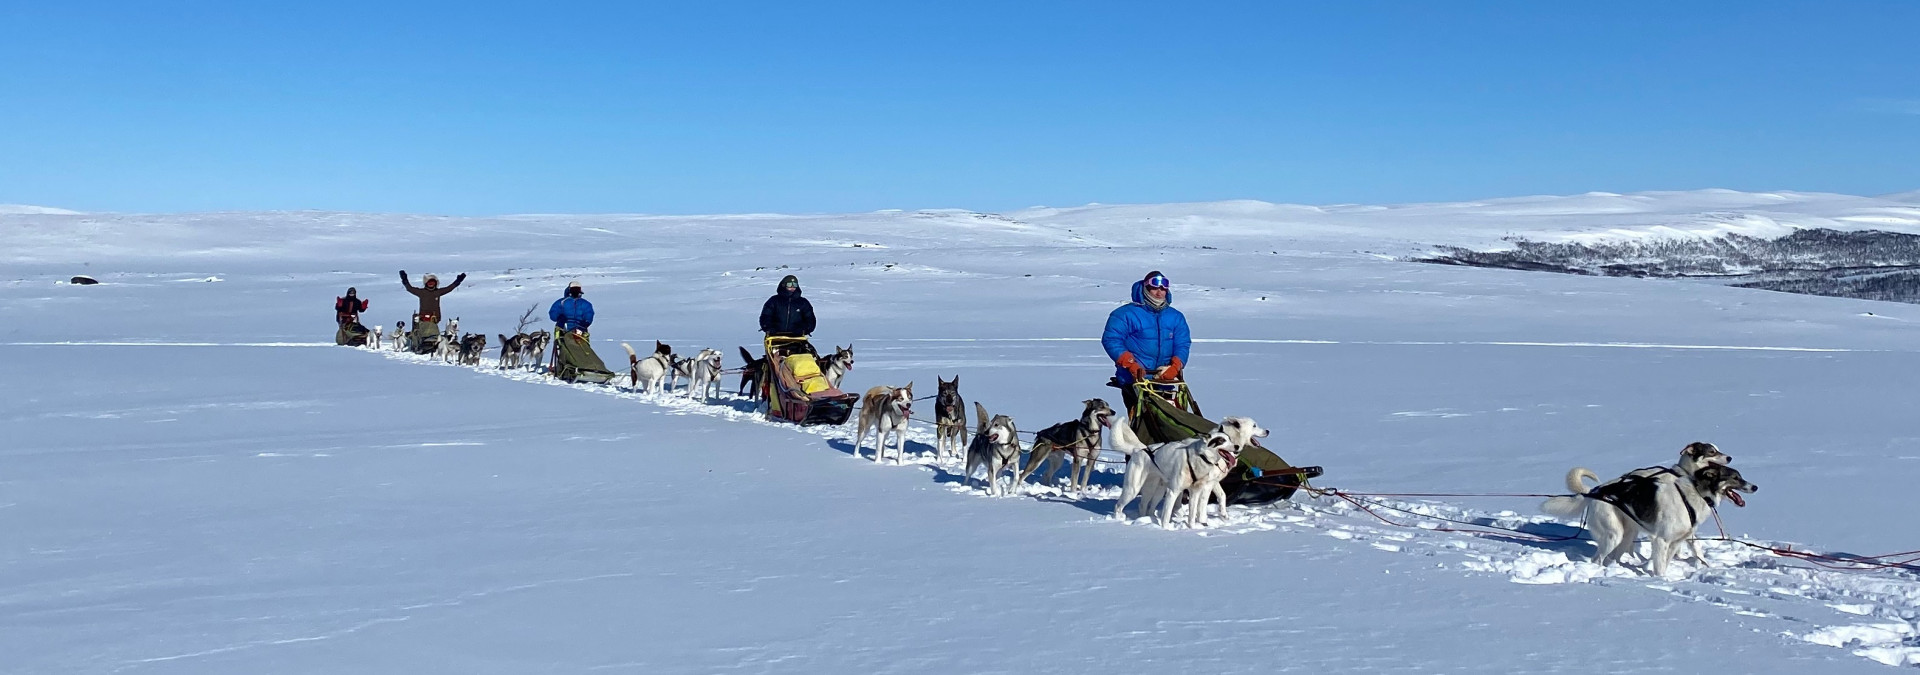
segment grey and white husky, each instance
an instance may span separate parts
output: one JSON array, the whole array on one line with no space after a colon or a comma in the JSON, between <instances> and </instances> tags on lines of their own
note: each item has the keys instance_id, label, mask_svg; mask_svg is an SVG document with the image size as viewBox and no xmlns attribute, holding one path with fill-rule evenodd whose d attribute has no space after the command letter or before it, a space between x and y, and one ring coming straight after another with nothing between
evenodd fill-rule
<instances>
[{"instance_id":1,"label":"grey and white husky","mask_svg":"<svg viewBox=\"0 0 1920 675\"><path fill-rule=\"evenodd\" d=\"M1128 423L1112 425L1114 449L1126 454L1128 458L1122 493L1113 513L1116 518L1123 517L1125 508L1137 495L1141 500L1139 514L1144 516L1157 509L1158 521L1163 528L1170 526L1172 512L1184 496L1190 504L1189 527L1205 525L1208 502L1217 497L1224 513L1227 498L1220 484L1244 447L1254 439L1267 436L1269 432L1248 417L1226 417L1212 432L1191 438L1149 445L1141 442Z\"/></svg>"},{"instance_id":2,"label":"grey and white husky","mask_svg":"<svg viewBox=\"0 0 1920 675\"><path fill-rule=\"evenodd\" d=\"M691 372L687 393L687 397L704 401L720 396L722 392L721 373L723 369L721 351L704 347L691 361Z\"/></svg>"},{"instance_id":3,"label":"grey and white husky","mask_svg":"<svg viewBox=\"0 0 1920 675\"><path fill-rule=\"evenodd\" d=\"M969 481L982 468L986 469L986 488L989 495L1005 496L1013 488L1017 488L1018 463L1021 447L1017 430L1012 419L1005 415L989 416L984 406L976 401L974 405L979 425L966 453L965 480ZM1015 479L1004 489L1000 487L1000 475L1012 470Z\"/></svg>"},{"instance_id":4,"label":"grey and white husky","mask_svg":"<svg viewBox=\"0 0 1920 675\"><path fill-rule=\"evenodd\" d=\"M1575 467L1566 475L1566 486L1574 495L1549 498L1541 507L1548 514L1569 518L1582 516L1596 544L1593 561L1604 566L1617 562L1634 547L1642 532L1651 539L1650 573L1663 578L1679 544L1688 543L1697 562L1706 562L1694 537L1698 527L1711 517L1723 497L1738 506L1745 506L1741 494L1757 492L1757 486L1745 480L1738 470L1721 463L1702 463L1690 473L1667 467L1638 470L1605 484L1588 489L1586 480L1598 480L1593 470Z\"/></svg>"},{"instance_id":5,"label":"grey and white husky","mask_svg":"<svg viewBox=\"0 0 1920 675\"><path fill-rule=\"evenodd\" d=\"M1071 458L1072 464L1069 475L1069 489L1084 490L1088 485L1101 448L1103 429L1111 426L1116 412L1102 399L1083 400L1083 413L1078 419L1053 425L1037 432L1020 479L1022 483L1043 465L1050 465L1049 470L1042 480L1042 484L1051 484L1058 469Z\"/></svg>"}]
</instances>

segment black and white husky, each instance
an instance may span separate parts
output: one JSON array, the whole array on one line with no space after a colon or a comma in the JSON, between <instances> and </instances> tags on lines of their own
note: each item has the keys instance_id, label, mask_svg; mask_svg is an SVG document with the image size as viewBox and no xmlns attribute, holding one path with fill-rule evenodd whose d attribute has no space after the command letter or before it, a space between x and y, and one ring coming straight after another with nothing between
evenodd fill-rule
<instances>
[{"instance_id":1,"label":"black and white husky","mask_svg":"<svg viewBox=\"0 0 1920 675\"><path fill-rule=\"evenodd\" d=\"M1083 401L1083 413L1078 419L1053 425L1036 433L1034 442L1030 448L1025 468L1019 476L1022 483L1043 465L1051 466L1041 483L1050 484L1061 465L1071 458L1072 465L1069 476L1069 489L1084 490L1090 481L1102 445L1102 430L1112 425L1115 412L1102 398Z\"/></svg>"},{"instance_id":2,"label":"black and white husky","mask_svg":"<svg viewBox=\"0 0 1920 675\"><path fill-rule=\"evenodd\" d=\"M487 339L484 333L473 333L465 336L461 339L457 347L457 362L463 365L472 366L477 366L480 362L486 347Z\"/></svg>"},{"instance_id":3,"label":"black and white husky","mask_svg":"<svg viewBox=\"0 0 1920 675\"><path fill-rule=\"evenodd\" d=\"M1227 498L1219 483L1234 466L1242 449L1255 438L1267 437L1268 431L1249 418L1227 417L1211 432L1193 438L1149 445L1142 443L1128 424L1113 424L1113 447L1129 456L1122 491L1112 516L1123 517L1125 508L1137 495L1141 500L1139 514L1144 516L1158 507L1158 521L1162 528L1170 526L1172 512L1184 496L1190 504L1189 527L1205 525L1208 502L1218 497L1224 515Z\"/></svg>"},{"instance_id":4,"label":"black and white husky","mask_svg":"<svg viewBox=\"0 0 1920 675\"><path fill-rule=\"evenodd\" d=\"M630 356L630 385L644 392L652 392L660 390L664 387L671 369L673 360L670 347L657 341L654 353L645 358L638 357L635 351L626 342L621 345Z\"/></svg>"},{"instance_id":5,"label":"black and white husky","mask_svg":"<svg viewBox=\"0 0 1920 675\"><path fill-rule=\"evenodd\" d=\"M1757 492L1757 486L1745 480L1737 469L1718 463L1701 463L1690 474L1669 466L1638 470L1613 481L1588 489L1587 480L1598 480L1594 472L1585 468L1573 468L1566 476L1567 487L1574 495L1549 498L1541 507L1549 514L1569 518L1585 515L1585 523L1596 545L1593 561L1601 565L1612 565L1634 548L1640 534L1646 533L1651 541L1650 572L1663 578L1678 546L1687 542L1698 562L1706 564L1694 538L1697 528L1711 517L1723 497L1738 506L1745 506L1741 493Z\"/></svg>"},{"instance_id":6,"label":"black and white husky","mask_svg":"<svg viewBox=\"0 0 1920 675\"><path fill-rule=\"evenodd\" d=\"M843 377L853 368L854 360L854 354L851 345L844 348L836 347L833 354L820 360L819 364L823 375L829 386L837 389Z\"/></svg>"},{"instance_id":7,"label":"black and white husky","mask_svg":"<svg viewBox=\"0 0 1920 675\"><path fill-rule=\"evenodd\" d=\"M519 368L522 364L522 359L525 343L531 336L523 333L510 336L503 334L498 334L500 345L497 367L501 369Z\"/></svg>"},{"instance_id":8,"label":"black and white husky","mask_svg":"<svg viewBox=\"0 0 1920 675\"><path fill-rule=\"evenodd\" d=\"M989 495L1005 496L1011 488L1018 488L1018 461L1021 450L1017 429L1012 419L1005 415L989 416L983 405L976 401L974 405L979 425L967 450L964 479L968 481L982 468L986 469L986 489ZM1010 481L1010 488L1000 488L1000 476L1009 471L1013 471L1015 480Z\"/></svg>"},{"instance_id":9,"label":"black and white husky","mask_svg":"<svg viewBox=\"0 0 1920 675\"><path fill-rule=\"evenodd\" d=\"M400 351L404 350L406 343L406 321L397 321L394 331L391 336L392 346L392 351Z\"/></svg>"}]
</instances>

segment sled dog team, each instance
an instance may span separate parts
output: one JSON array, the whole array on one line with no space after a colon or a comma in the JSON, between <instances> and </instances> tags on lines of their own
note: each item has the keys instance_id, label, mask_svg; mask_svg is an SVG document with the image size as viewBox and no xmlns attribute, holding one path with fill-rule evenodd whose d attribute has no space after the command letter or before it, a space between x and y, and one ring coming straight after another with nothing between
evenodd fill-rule
<instances>
[{"instance_id":1,"label":"sled dog team","mask_svg":"<svg viewBox=\"0 0 1920 675\"><path fill-rule=\"evenodd\" d=\"M975 426L970 430L957 378L938 381L935 402L935 459L963 458L966 482L984 471L987 494L1006 496L1044 466L1049 468L1041 483L1052 484L1059 469L1068 464L1068 490L1086 490L1108 432L1112 449L1126 457L1120 495L1111 515L1123 519L1126 507L1138 499L1137 516L1154 518L1161 527L1170 527L1177 506L1187 504L1187 527L1204 527L1213 502L1224 516L1228 498L1221 485L1247 446L1270 433L1249 417L1225 417L1214 429L1190 439L1144 444L1128 424L1115 424L1115 411L1102 399L1085 400L1080 417L1041 429L1025 449L1013 419L974 402ZM1744 507L1743 496L1759 489L1730 466L1732 458L1710 443L1697 442L1684 446L1675 465L1636 469L1602 484L1593 470L1574 467L1564 478L1569 495L1549 498L1542 511L1563 518L1580 517L1595 541L1594 562L1607 566L1621 561L1644 533L1651 540L1647 571L1661 577L1683 543L1699 564L1707 564L1695 534L1725 499ZM371 304L356 297L353 289L335 302L341 343L406 349L470 366L478 365L488 340L484 333L461 335L458 316L450 321L445 336L437 332L439 297L459 286L465 274L443 290L431 274L423 288L411 287L403 270L402 286L422 300L411 330L399 321L389 339L377 325L369 331L359 326L358 314ZM678 358L669 346L659 341L645 358L622 342L629 357L628 385L643 392L667 392L684 377L686 397L707 400L721 395L722 353L706 347L691 358ZM890 440L895 463L904 462L906 429L913 418L913 384L900 387L874 386L861 398L853 454L861 457L870 431L874 437L874 462L885 460ZM813 312L790 275L762 310L762 330L770 335L811 333ZM499 336L498 368L541 368L551 335L543 331ZM550 312L557 328L583 337L594 314L576 281ZM835 390L855 362L851 345L818 360L823 376ZM745 363L737 392L759 396L766 360L740 348ZM1164 278L1155 272L1135 288L1136 303L1149 308L1167 305ZM1124 373L1142 377L1130 351L1116 358ZM1162 376L1176 378L1185 356L1175 356ZM435 342L428 346L419 338L426 323Z\"/></svg>"}]
</instances>

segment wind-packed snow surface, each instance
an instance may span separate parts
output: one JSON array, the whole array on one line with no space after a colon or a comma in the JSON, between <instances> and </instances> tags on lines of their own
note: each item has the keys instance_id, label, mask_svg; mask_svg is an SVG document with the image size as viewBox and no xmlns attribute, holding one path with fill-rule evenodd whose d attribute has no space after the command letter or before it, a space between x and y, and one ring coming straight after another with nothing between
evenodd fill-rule
<instances>
[{"instance_id":1,"label":"wind-packed snow surface","mask_svg":"<svg viewBox=\"0 0 1920 675\"><path fill-rule=\"evenodd\" d=\"M528 216L482 219L319 213L1 215L0 432L0 672L793 672L954 673L1211 672L1872 672L1920 662L1920 580L1911 568L1837 572L1733 542L1707 541L1708 565L1682 558L1667 579L1584 563L1590 544L1444 532L1464 520L1566 538L1579 527L1540 515L1533 497L1372 497L1390 525L1329 496L1231 513L1199 531L1110 519L1118 479L1108 472L1086 496L1029 483L1017 497L991 498L932 455L931 429L916 426L904 467L851 457L852 429L768 424L732 394L711 402L551 381L521 370L453 366L425 357L331 346L331 299L354 285L388 331L413 309L394 272L470 275L443 303L464 329L498 336L578 279L598 311L594 340L603 358L662 339L682 353L755 345L757 308L783 274L797 274L821 317L816 340L856 348L847 391L960 376L964 395L1032 430L1075 417L1084 398L1119 400L1095 337L1133 279L1163 269L1199 340L1187 372L1209 415L1248 415L1275 431L1267 443L1291 461L1328 468L1316 484L1361 493L1558 493L1575 465L1607 475L1671 461L1688 441L1714 441L1761 490L1723 514L1728 536L1831 554L1871 555L1920 548L1910 499L1920 448L1910 423L1918 307L1676 282L1411 264L1398 258L1429 245L1487 246L1514 232L1533 238L1697 236L1717 223L1916 231L1915 205L1894 198L1709 192L1535 198L1452 205L1313 207L1244 203L800 216Z\"/></svg>"}]
</instances>

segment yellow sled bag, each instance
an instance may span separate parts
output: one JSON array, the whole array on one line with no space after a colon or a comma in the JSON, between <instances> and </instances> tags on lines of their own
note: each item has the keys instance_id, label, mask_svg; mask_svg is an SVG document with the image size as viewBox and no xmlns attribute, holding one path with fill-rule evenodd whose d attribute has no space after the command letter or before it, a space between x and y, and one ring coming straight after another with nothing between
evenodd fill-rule
<instances>
[{"instance_id":1,"label":"yellow sled bag","mask_svg":"<svg viewBox=\"0 0 1920 675\"><path fill-rule=\"evenodd\" d=\"M808 354L795 354L785 358L785 364L788 370L799 384L802 391L810 395L830 388L813 356Z\"/></svg>"}]
</instances>

